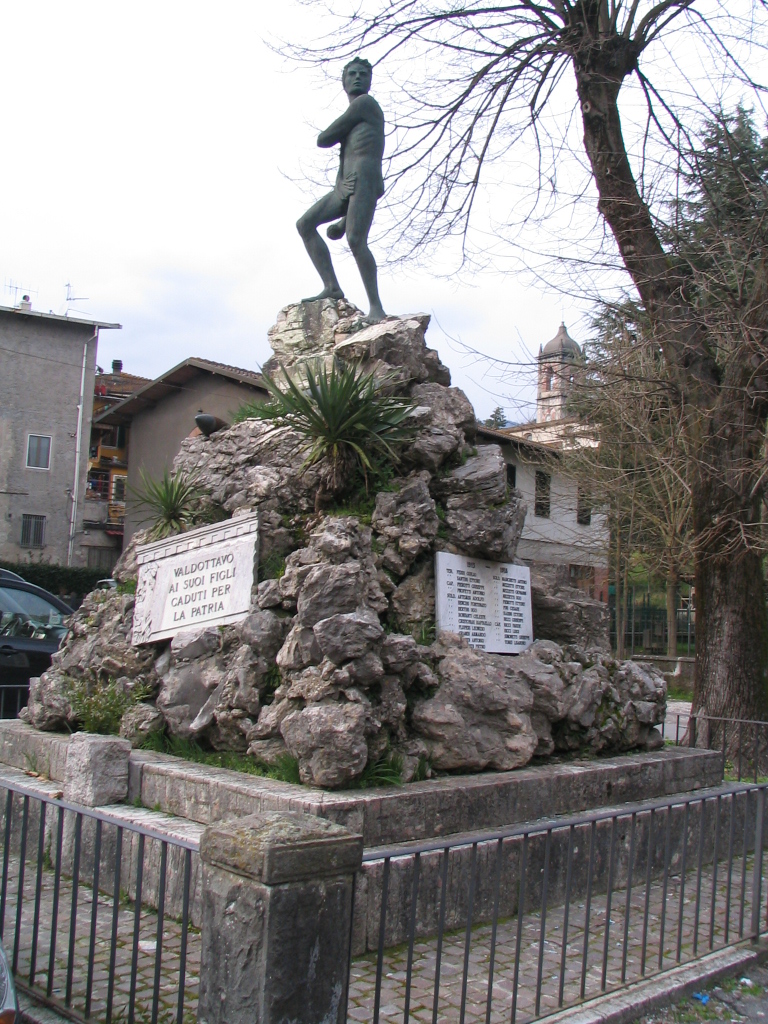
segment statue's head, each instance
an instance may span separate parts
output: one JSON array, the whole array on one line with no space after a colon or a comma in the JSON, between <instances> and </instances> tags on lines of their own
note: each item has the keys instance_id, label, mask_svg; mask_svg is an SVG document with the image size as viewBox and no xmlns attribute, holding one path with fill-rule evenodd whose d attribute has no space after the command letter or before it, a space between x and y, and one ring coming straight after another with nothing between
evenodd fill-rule
<instances>
[{"instance_id":1,"label":"statue's head","mask_svg":"<svg viewBox=\"0 0 768 1024\"><path fill-rule=\"evenodd\" d=\"M355 96L370 92L372 79L372 66L368 60L360 57L355 57L344 67L342 75L342 85L349 96Z\"/></svg>"}]
</instances>

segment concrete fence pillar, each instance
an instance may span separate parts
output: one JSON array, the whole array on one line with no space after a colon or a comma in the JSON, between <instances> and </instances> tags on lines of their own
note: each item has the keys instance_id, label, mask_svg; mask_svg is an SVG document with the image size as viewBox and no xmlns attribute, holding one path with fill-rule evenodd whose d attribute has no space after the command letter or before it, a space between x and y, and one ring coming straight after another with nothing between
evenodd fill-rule
<instances>
[{"instance_id":1,"label":"concrete fence pillar","mask_svg":"<svg viewBox=\"0 0 768 1024\"><path fill-rule=\"evenodd\" d=\"M266 812L207 827L201 838L200 854L203 865L202 898L202 947L198 1021L205 1024L344 1024L349 967L354 874L361 865L363 838L327 820L305 814Z\"/></svg>"},{"instance_id":2,"label":"concrete fence pillar","mask_svg":"<svg viewBox=\"0 0 768 1024\"><path fill-rule=\"evenodd\" d=\"M63 798L66 802L85 807L97 807L124 802L127 797L131 748L130 742L115 736L81 732L72 735L68 745L63 791ZM73 814L66 813L64 819L61 852L61 868L65 875L77 874L85 882L93 877L95 848L96 821L84 815L78 822ZM114 871L115 841L114 828L103 830L100 860L104 871ZM58 842L56 831L56 816L51 814L47 826L52 857Z\"/></svg>"},{"instance_id":3,"label":"concrete fence pillar","mask_svg":"<svg viewBox=\"0 0 768 1024\"><path fill-rule=\"evenodd\" d=\"M112 736L80 732L71 736L68 747L63 794L65 801L89 807L119 803L126 799L128 791L129 769L131 745L128 740Z\"/></svg>"}]
</instances>

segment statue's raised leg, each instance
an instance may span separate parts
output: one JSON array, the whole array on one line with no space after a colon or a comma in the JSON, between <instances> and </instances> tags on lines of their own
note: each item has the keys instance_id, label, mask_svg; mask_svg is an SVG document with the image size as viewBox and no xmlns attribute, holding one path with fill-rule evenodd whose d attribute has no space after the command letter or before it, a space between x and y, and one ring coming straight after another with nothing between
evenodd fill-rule
<instances>
[{"instance_id":1,"label":"statue's raised leg","mask_svg":"<svg viewBox=\"0 0 768 1024\"><path fill-rule=\"evenodd\" d=\"M297 222L297 228L312 262L321 277L324 287L318 295L302 301L313 301L326 298L337 299L343 298L344 294L335 274L329 249L317 231L319 225L338 219L344 212L343 203L333 192L328 194L311 207Z\"/></svg>"}]
</instances>

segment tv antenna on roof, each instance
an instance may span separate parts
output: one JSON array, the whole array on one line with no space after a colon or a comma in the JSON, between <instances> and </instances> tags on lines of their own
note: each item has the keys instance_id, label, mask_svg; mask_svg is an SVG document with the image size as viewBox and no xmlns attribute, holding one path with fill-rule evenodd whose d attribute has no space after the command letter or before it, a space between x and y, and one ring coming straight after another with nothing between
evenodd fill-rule
<instances>
[{"instance_id":1,"label":"tv antenna on roof","mask_svg":"<svg viewBox=\"0 0 768 1024\"><path fill-rule=\"evenodd\" d=\"M70 305L75 302L82 301L88 301L89 297L83 296L78 296L74 295L74 288L69 281L65 284L66 290L66 307L65 315L67 315L70 310Z\"/></svg>"},{"instance_id":2,"label":"tv antenna on roof","mask_svg":"<svg viewBox=\"0 0 768 1024\"><path fill-rule=\"evenodd\" d=\"M32 295L37 296L38 292L7 277L4 282L4 289L7 294L13 294L13 306L18 305L19 295Z\"/></svg>"}]
</instances>

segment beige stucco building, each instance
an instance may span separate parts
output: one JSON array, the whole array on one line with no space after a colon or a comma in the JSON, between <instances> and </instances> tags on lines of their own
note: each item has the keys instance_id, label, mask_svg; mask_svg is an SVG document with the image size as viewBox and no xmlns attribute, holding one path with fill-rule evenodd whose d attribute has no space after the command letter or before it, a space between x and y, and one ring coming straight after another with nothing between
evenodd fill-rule
<instances>
[{"instance_id":1,"label":"beige stucco building","mask_svg":"<svg viewBox=\"0 0 768 1024\"><path fill-rule=\"evenodd\" d=\"M119 329L120 325L33 311L27 296L18 307L0 307L0 561L15 562L37 559L63 565L87 566L89 535L83 524L97 347L100 329Z\"/></svg>"},{"instance_id":2,"label":"beige stucco building","mask_svg":"<svg viewBox=\"0 0 768 1024\"><path fill-rule=\"evenodd\" d=\"M259 373L200 358L189 358L138 390L128 398L96 419L97 425L127 426L127 473L125 499L124 546L142 524L143 516L134 497L142 485L141 472L158 481L165 471L171 472L173 461L185 437L196 430L195 416L205 413L230 423L233 415L243 404L266 399L267 391Z\"/></svg>"}]
</instances>

